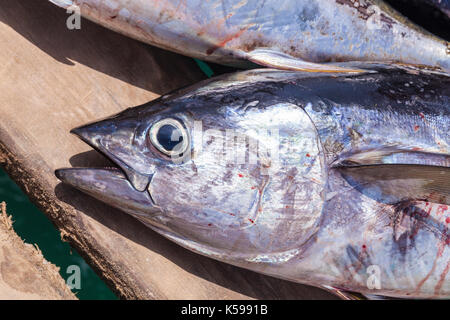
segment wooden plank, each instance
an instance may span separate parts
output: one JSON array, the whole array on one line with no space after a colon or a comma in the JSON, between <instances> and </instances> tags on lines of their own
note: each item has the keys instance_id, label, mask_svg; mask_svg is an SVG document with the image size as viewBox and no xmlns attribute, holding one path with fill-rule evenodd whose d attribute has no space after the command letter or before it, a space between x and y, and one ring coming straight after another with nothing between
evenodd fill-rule
<instances>
[{"instance_id":1,"label":"wooden plank","mask_svg":"<svg viewBox=\"0 0 450 320\"><path fill-rule=\"evenodd\" d=\"M0 202L0 299L16 300L20 299L35 300L48 300L67 299L74 300L76 298L58 272L60 271L56 266L46 261L39 249L31 244L26 244L13 230L11 217L7 215L5 202Z\"/></svg>"},{"instance_id":2,"label":"wooden plank","mask_svg":"<svg viewBox=\"0 0 450 320\"><path fill-rule=\"evenodd\" d=\"M0 41L2 48L0 52L0 161L10 175L60 230L62 237L78 250L120 297L134 299L236 299L247 298L286 299L329 298L333 296L321 290L261 275L194 254L172 243L153 232L131 217L58 182L53 173L56 168L71 166L90 166L101 165L105 159L69 133L71 128L118 112L128 107L144 103L172 89L198 81L203 77L192 60L145 45L98 26L82 19L81 30L69 31L66 27L67 13L44 0L3 0L0 9Z\"/></svg>"}]
</instances>

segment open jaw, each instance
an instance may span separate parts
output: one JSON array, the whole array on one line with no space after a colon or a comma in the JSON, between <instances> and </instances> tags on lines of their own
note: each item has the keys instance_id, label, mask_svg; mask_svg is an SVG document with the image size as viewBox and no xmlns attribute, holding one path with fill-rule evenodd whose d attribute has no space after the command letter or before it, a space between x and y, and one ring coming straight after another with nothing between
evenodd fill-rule
<instances>
[{"instance_id":1,"label":"open jaw","mask_svg":"<svg viewBox=\"0 0 450 320\"><path fill-rule=\"evenodd\" d=\"M144 177L148 180L144 188L136 188L134 184L129 180L129 168L124 167L104 148L100 146L98 140L89 135L94 124L72 130L73 133L117 165L117 167L99 168L64 168L56 170L55 174L62 182L74 187L87 194L110 205L133 215L149 214L153 214L158 211L147 189L147 187L152 177L151 175Z\"/></svg>"}]
</instances>

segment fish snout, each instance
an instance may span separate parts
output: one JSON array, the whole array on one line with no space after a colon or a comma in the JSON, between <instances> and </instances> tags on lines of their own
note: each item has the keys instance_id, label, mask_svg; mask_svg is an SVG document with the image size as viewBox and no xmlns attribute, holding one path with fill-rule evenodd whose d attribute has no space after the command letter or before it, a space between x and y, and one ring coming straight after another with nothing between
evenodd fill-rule
<instances>
[{"instance_id":1,"label":"fish snout","mask_svg":"<svg viewBox=\"0 0 450 320\"><path fill-rule=\"evenodd\" d=\"M72 129L71 133L75 135L106 157L119 167L124 173L133 187L138 191L143 191L147 189L155 168L149 161L149 157L146 153L146 141L145 132L139 135L139 123L133 120L125 120L113 117L114 118L107 119Z\"/></svg>"}]
</instances>

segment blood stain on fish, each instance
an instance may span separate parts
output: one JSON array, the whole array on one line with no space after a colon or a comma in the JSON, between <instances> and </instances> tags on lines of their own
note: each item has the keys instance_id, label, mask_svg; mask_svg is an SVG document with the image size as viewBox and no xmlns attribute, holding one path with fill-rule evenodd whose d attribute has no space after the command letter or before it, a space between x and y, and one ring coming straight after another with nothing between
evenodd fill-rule
<instances>
[{"instance_id":1,"label":"blood stain on fish","mask_svg":"<svg viewBox=\"0 0 450 320\"><path fill-rule=\"evenodd\" d=\"M446 205L439 205L439 207L437 209L436 213L438 216L443 215L444 215L444 213L448 210L448 206Z\"/></svg>"},{"instance_id":2,"label":"blood stain on fish","mask_svg":"<svg viewBox=\"0 0 450 320\"><path fill-rule=\"evenodd\" d=\"M437 266L437 261L442 255L445 248L446 242L442 241L441 240L436 257L433 262L433 265L431 269L428 273L419 283L416 288L416 293L419 292L424 283L425 283L434 272Z\"/></svg>"},{"instance_id":3,"label":"blood stain on fish","mask_svg":"<svg viewBox=\"0 0 450 320\"><path fill-rule=\"evenodd\" d=\"M440 278L435 288L435 295L438 295L441 288L448 273L450 269L450 261L449 261L446 266L446 267L442 273L441 272Z\"/></svg>"},{"instance_id":4,"label":"blood stain on fish","mask_svg":"<svg viewBox=\"0 0 450 320\"><path fill-rule=\"evenodd\" d=\"M225 46L228 42L241 36L247 29L245 27L234 34L227 37L219 43L216 45L208 49L206 52L207 55L211 55L212 54L218 49Z\"/></svg>"}]
</instances>

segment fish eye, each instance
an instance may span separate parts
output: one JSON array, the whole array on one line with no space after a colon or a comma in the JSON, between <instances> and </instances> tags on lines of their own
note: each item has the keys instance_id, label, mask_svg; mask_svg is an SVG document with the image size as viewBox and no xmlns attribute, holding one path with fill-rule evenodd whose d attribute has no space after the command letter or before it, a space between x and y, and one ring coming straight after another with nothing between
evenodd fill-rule
<instances>
[{"instance_id":1,"label":"fish eye","mask_svg":"<svg viewBox=\"0 0 450 320\"><path fill-rule=\"evenodd\" d=\"M186 151L189 142L188 137L186 130L181 123L177 120L170 118L160 120L153 124L149 132L150 140L153 146L157 148L159 151L168 156L178 156L182 154Z\"/></svg>"}]
</instances>

